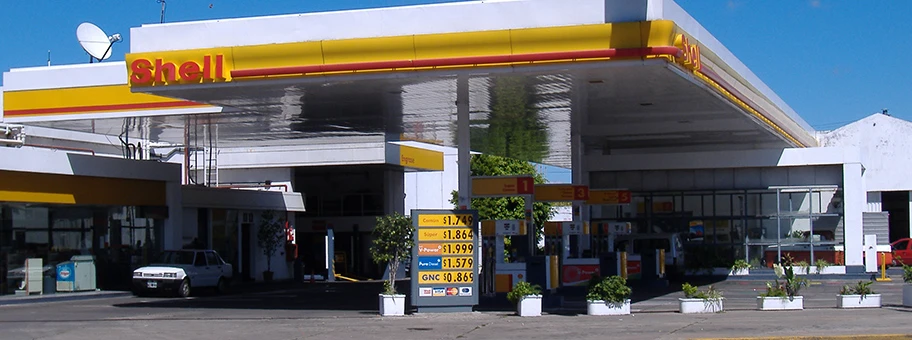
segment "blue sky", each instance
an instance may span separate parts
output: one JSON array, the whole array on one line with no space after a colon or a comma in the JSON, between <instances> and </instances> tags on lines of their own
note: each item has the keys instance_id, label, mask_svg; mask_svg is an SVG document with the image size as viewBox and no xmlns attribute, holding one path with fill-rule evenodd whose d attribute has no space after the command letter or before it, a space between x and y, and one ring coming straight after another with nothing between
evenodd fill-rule
<instances>
[{"instance_id":1,"label":"blue sky","mask_svg":"<svg viewBox=\"0 0 912 340\"><path fill-rule=\"evenodd\" d=\"M832 129L886 108L896 117L912 120L912 67L905 60L912 51L912 22L907 17L912 11L912 1L788 0L677 0L679 4L701 23L806 120L817 129ZM160 4L153 0L108 0L78 1L36 0L22 1L0 1L0 72L19 67L45 65L49 49L53 64L84 63L88 59L75 40L75 27L84 20L96 23L110 34L121 33L126 40L115 46L114 59L122 59L129 46L129 27L159 22ZM305 12L443 2L450 1L406 0L274 0L266 1L214 0L170 0L165 17L166 22Z\"/></svg>"}]
</instances>

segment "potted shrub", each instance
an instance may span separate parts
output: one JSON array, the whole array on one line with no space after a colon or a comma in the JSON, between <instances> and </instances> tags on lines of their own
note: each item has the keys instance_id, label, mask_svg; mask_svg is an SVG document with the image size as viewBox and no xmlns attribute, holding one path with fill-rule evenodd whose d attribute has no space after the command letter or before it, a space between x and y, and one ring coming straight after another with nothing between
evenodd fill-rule
<instances>
[{"instance_id":1,"label":"potted shrub","mask_svg":"<svg viewBox=\"0 0 912 340\"><path fill-rule=\"evenodd\" d=\"M749 275L749 270L751 266L748 262L742 259L737 259L731 267L730 275L737 276Z\"/></svg>"},{"instance_id":2,"label":"potted shrub","mask_svg":"<svg viewBox=\"0 0 912 340\"><path fill-rule=\"evenodd\" d=\"M625 315L630 314L630 297L632 292L631 288L626 285L626 280L619 276L611 276L606 278L594 277L589 283L587 295L587 313L590 315Z\"/></svg>"},{"instance_id":3,"label":"potted shrub","mask_svg":"<svg viewBox=\"0 0 912 340\"><path fill-rule=\"evenodd\" d=\"M541 304L542 300L541 289L540 285L533 285L524 281L520 281L507 295L507 299L512 303L517 305L517 312L519 316L526 317L541 316Z\"/></svg>"},{"instance_id":4,"label":"potted shrub","mask_svg":"<svg viewBox=\"0 0 912 340\"><path fill-rule=\"evenodd\" d=\"M816 260L815 263L816 274L820 275L826 273L826 269L832 265L826 260L821 258Z\"/></svg>"},{"instance_id":5,"label":"potted shrub","mask_svg":"<svg viewBox=\"0 0 912 340\"><path fill-rule=\"evenodd\" d=\"M908 307L912 307L912 266L907 265L903 265L903 272L904 270L903 277L904 282L903 289L903 306Z\"/></svg>"},{"instance_id":6,"label":"potted shrub","mask_svg":"<svg viewBox=\"0 0 912 340\"><path fill-rule=\"evenodd\" d=\"M682 284L682 290L685 294L685 298L679 298L679 311L684 314L699 313L713 313L722 312L723 308L722 300L723 300L722 292L714 289L712 285L706 291L701 291L696 287L686 283Z\"/></svg>"},{"instance_id":7,"label":"potted shrub","mask_svg":"<svg viewBox=\"0 0 912 340\"><path fill-rule=\"evenodd\" d=\"M395 286L397 273L402 260L410 255L411 248L413 244L413 228L411 218L397 213L390 215L377 217L377 221L372 235L373 239L370 252L376 264L387 264L389 275L384 284L383 292L379 296L379 304L380 314L384 316L405 314L405 294L398 294Z\"/></svg>"},{"instance_id":8,"label":"potted shrub","mask_svg":"<svg viewBox=\"0 0 912 340\"><path fill-rule=\"evenodd\" d=\"M868 282L860 281L854 285L847 285L843 286L837 298L837 308L881 308L881 295L874 292L870 287L873 282Z\"/></svg>"},{"instance_id":9,"label":"potted shrub","mask_svg":"<svg viewBox=\"0 0 912 340\"><path fill-rule=\"evenodd\" d=\"M807 285L807 279L796 275L790 259L787 258L784 266L776 264L774 268L777 279L773 282L767 282L767 292L757 297L758 307L761 310L799 310L803 309L803 297L798 295L802 286Z\"/></svg>"},{"instance_id":10,"label":"potted shrub","mask_svg":"<svg viewBox=\"0 0 912 340\"><path fill-rule=\"evenodd\" d=\"M284 244L286 236L283 223L277 218L275 211L267 210L262 213L259 227L257 231L257 242L262 252L266 257L267 263L267 270L263 272L263 278L265 282L271 282L274 274L271 269L271 260L278 248Z\"/></svg>"}]
</instances>

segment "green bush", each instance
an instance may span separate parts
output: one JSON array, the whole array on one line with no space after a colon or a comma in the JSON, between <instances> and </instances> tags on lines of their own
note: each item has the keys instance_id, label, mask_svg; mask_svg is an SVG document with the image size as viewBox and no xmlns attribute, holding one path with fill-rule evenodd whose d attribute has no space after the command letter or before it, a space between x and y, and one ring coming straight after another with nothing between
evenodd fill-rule
<instances>
[{"instance_id":1,"label":"green bush","mask_svg":"<svg viewBox=\"0 0 912 340\"><path fill-rule=\"evenodd\" d=\"M828 260L822 259L817 259L815 262L816 268L816 272L818 275L824 270L832 264L827 261Z\"/></svg>"},{"instance_id":2,"label":"green bush","mask_svg":"<svg viewBox=\"0 0 912 340\"><path fill-rule=\"evenodd\" d=\"M860 281L854 285L844 285L840 291L839 295L859 295L864 296L870 294L876 294L870 287L873 282L868 281L868 282Z\"/></svg>"},{"instance_id":3,"label":"green bush","mask_svg":"<svg viewBox=\"0 0 912 340\"><path fill-rule=\"evenodd\" d=\"M747 269L751 268L751 265L746 261L742 259L739 259L734 261L734 263L731 267L732 271L738 271Z\"/></svg>"},{"instance_id":4,"label":"green bush","mask_svg":"<svg viewBox=\"0 0 912 340\"><path fill-rule=\"evenodd\" d=\"M622 306L630 297L632 293L631 288L626 285L626 279L619 276L611 276L603 279L594 277L590 282L587 296L587 300L591 301L598 300L604 301L614 307Z\"/></svg>"},{"instance_id":5,"label":"green bush","mask_svg":"<svg viewBox=\"0 0 912 340\"><path fill-rule=\"evenodd\" d=\"M793 261L790 256L786 255L782 265L776 264L774 268L775 273L778 278L773 282L767 282L767 291L760 296L769 297L785 297L792 298L798 295L802 286L806 286L808 283L808 279L795 275L793 265Z\"/></svg>"},{"instance_id":6,"label":"green bush","mask_svg":"<svg viewBox=\"0 0 912 340\"><path fill-rule=\"evenodd\" d=\"M908 265L903 265L903 278L904 282L908 283L912 283L912 266Z\"/></svg>"},{"instance_id":7,"label":"green bush","mask_svg":"<svg viewBox=\"0 0 912 340\"><path fill-rule=\"evenodd\" d=\"M411 255L411 249L413 245L413 228L411 218L395 212L394 214L385 216L380 216L376 218L376 224L372 236L372 244L369 250L374 261L378 264L387 264L389 268L389 276L387 281L383 288L383 294L390 295L398 294L395 286L396 278L396 274L401 261Z\"/></svg>"},{"instance_id":8,"label":"green bush","mask_svg":"<svg viewBox=\"0 0 912 340\"><path fill-rule=\"evenodd\" d=\"M536 295L541 295L541 287L538 285L532 285L527 282L523 281L518 283L507 295L507 299L514 304L518 303L521 298L525 296Z\"/></svg>"},{"instance_id":9,"label":"green bush","mask_svg":"<svg viewBox=\"0 0 912 340\"><path fill-rule=\"evenodd\" d=\"M701 291L695 286L691 285L688 283L684 283L682 286L682 290L685 294L685 298L692 299L715 300L720 300L722 297L722 292L715 289L714 286L709 286L706 291Z\"/></svg>"},{"instance_id":10,"label":"green bush","mask_svg":"<svg viewBox=\"0 0 912 340\"><path fill-rule=\"evenodd\" d=\"M685 298L696 298L695 295L699 293L698 288L688 283L684 283L683 285L682 283L682 290L685 295Z\"/></svg>"}]
</instances>

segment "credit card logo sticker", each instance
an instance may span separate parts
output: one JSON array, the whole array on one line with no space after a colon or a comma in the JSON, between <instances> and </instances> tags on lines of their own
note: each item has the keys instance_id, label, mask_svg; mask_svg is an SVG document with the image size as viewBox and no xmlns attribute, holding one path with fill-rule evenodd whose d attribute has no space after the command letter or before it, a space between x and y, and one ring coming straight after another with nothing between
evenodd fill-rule
<instances>
[{"instance_id":1,"label":"credit card logo sticker","mask_svg":"<svg viewBox=\"0 0 912 340\"><path fill-rule=\"evenodd\" d=\"M445 288L432 288L432 296L437 297L439 297L446 296L446 292Z\"/></svg>"}]
</instances>

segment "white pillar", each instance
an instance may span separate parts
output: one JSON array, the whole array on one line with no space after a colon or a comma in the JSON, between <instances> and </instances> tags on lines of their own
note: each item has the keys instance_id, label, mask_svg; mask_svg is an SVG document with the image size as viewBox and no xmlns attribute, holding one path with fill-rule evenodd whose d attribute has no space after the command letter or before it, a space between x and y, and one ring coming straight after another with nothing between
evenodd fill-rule
<instances>
[{"instance_id":1,"label":"white pillar","mask_svg":"<svg viewBox=\"0 0 912 340\"><path fill-rule=\"evenodd\" d=\"M585 123L586 112L588 108L588 96L586 80L580 76L576 76L573 81L571 112L571 172L572 184L577 185L589 185L589 173L585 166L585 154L584 145L581 139L582 131L582 127ZM573 222L581 223L588 222L590 217L589 205L584 202L573 202L572 213ZM589 249L589 235L580 235L575 255L576 257L580 257L583 248ZM565 248L569 246L569 238L565 236Z\"/></svg>"},{"instance_id":2,"label":"white pillar","mask_svg":"<svg viewBox=\"0 0 912 340\"><path fill-rule=\"evenodd\" d=\"M457 79L457 144L458 149L457 153L458 173L458 204L460 209L471 209L471 203L470 196L471 192L470 147L470 128L469 105L469 87L468 76L464 75L460 75Z\"/></svg>"},{"instance_id":3,"label":"white pillar","mask_svg":"<svg viewBox=\"0 0 912 340\"><path fill-rule=\"evenodd\" d=\"M168 218L165 220L164 225L162 245L164 250L180 249L182 247L183 229L183 219L182 186L180 181L168 181L166 184L166 202L168 209Z\"/></svg>"},{"instance_id":4,"label":"white pillar","mask_svg":"<svg viewBox=\"0 0 912 340\"><path fill-rule=\"evenodd\" d=\"M862 217L865 206L866 194L863 187L862 178L862 165L858 163L843 164L844 180L843 188L844 216L845 266L863 266L863 243L864 241L862 223Z\"/></svg>"}]
</instances>

